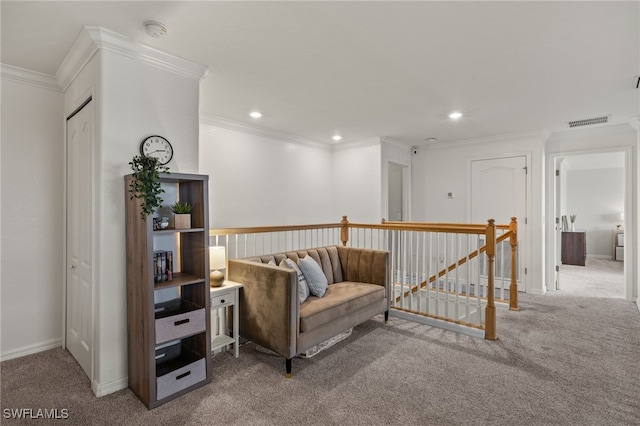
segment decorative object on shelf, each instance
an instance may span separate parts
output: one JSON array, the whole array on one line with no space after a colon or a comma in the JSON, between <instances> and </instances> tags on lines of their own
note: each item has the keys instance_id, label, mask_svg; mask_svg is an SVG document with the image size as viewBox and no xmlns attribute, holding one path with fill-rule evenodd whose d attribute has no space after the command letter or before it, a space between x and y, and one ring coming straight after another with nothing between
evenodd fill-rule
<instances>
[{"instance_id":1,"label":"decorative object on shelf","mask_svg":"<svg viewBox=\"0 0 640 426\"><path fill-rule=\"evenodd\" d=\"M147 216L155 211L156 208L160 206L163 200L160 196L164 191L158 178L161 171L169 174L169 168L161 164L157 158L140 156L135 155L129 164L133 170L132 179L129 186L130 199L136 198L141 200L141 207L140 218L145 221Z\"/></svg>"},{"instance_id":2,"label":"decorative object on shelf","mask_svg":"<svg viewBox=\"0 0 640 426\"><path fill-rule=\"evenodd\" d=\"M173 149L171 144L166 138L156 135L145 138L140 145L140 155L147 158L156 158L161 166L169 163L173 156Z\"/></svg>"},{"instance_id":3,"label":"decorative object on shelf","mask_svg":"<svg viewBox=\"0 0 640 426\"><path fill-rule=\"evenodd\" d=\"M226 269L226 254L224 246L213 246L209 248L210 262L209 269L210 267L210 287L219 287L223 285L224 279L224 275L219 269Z\"/></svg>"},{"instance_id":4,"label":"decorative object on shelf","mask_svg":"<svg viewBox=\"0 0 640 426\"><path fill-rule=\"evenodd\" d=\"M571 227L571 231L574 232L575 230L575 220L577 216L578 215L573 214L571 216L570 214Z\"/></svg>"},{"instance_id":5,"label":"decorative object on shelf","mask_svg":"<svg viewBox=\"0 0 640 426\"><path fill-rule=\"evenodd\" d=\"M162 217L157 217L153 218L153 229L157 231L158 230L160 230L167 229L169 225L169 218L164 216Z\"/></svg>"},{"instance_id":6,"label":"decorative object on shelf","mask_svg":"<svg viewBox=\"0 0 640 426\"><path fill-rule=\"evenodd\" d=\"M191 215L192 207L189 203L185 202L177 201L171 206L171 210L175 213L175 229L187 229L191 228Z\"/></svg>"},{"instance_id":7,"label":"decorative object on shelf","mask_svg":"<svg viewBox=\"0 0 640 426\"><path fill-rule=\"evenodd\" d=\"M154 283L169 281L173 279L173 251L159 250L154 252Z\"/></svg>"}]
</instances>

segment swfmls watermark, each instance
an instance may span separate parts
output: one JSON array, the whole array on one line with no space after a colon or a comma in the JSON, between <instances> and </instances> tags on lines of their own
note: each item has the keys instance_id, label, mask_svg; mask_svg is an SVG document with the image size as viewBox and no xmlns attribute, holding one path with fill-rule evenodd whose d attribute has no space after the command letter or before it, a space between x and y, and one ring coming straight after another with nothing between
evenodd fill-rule
<instances>
[{"instance_id":1,"label":"swfmls watermark","mask_svg":"<svg viewBox=\"0 0 640 426\"><path fill-rule=\"evenodd\" d=\"M55 419L69 419L69 410L66 408L59 409L57 408L49 409L17 408L12 408L14 409L5 408L2 413L3 419L46 419L50 420Z\"/></svg>"}]
</instances>

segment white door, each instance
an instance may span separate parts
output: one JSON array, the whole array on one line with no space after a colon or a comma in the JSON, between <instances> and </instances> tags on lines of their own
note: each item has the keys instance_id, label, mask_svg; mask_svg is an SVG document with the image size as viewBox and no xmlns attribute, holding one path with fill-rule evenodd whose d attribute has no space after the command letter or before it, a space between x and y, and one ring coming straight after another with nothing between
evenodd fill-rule
<instances>
[{"instance_id":1,"label":"white door","mask_svg":"<svg viewBox=\"0 0 640 426\"><path fill-rule=\"evenodd\" d=\"M92 378L91 364L93 347L92 334L93 329L92 318L92 200L92 153L93 103L89 102L67 120L67 229L66 260L67 264L66 301L66 347L82 367L89 378Z\"/></svg>"},{"instance_id":2,"label":"white door","mask_svg":"<svg viewBox=\"0 0 640 426\"><path fill-rule=\"evenodd\" d=\"M512 157L471 161L471 177L470 194L471 222L486 224L488 219L494 219L496 224L509 224L512 217L516 217L518 222L518 256L517 261L518 269L516 273L519 291L525 291L525 266L522 260L526 259L527 237L526 229L527 169L525 156L516 156ZM496 259L495 283L496 289L503 286L508 287L511 273L511 254L509 241L505 240L504 244L496 248Z\"/></svg>"}]
</instances>

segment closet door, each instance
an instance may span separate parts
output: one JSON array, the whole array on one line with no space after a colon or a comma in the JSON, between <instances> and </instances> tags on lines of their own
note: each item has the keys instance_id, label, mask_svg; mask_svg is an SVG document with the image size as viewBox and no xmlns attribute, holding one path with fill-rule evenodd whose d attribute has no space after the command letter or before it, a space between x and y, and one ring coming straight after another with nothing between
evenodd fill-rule
<instances>
[{"instance_id":1,"label":"closet door","mask_svg":"<svg viewBox=\"0 0 640 426\"><path fill-rule=\"evenodd\" d=\"M88 377L92 379L93 329L92 319L93 315L92 302L93 272L92 233L92 153L93 131L93 104L90 100L67 119L67 184L66 251L66 347L82 367Z\"/></svg>"}]
</instances>

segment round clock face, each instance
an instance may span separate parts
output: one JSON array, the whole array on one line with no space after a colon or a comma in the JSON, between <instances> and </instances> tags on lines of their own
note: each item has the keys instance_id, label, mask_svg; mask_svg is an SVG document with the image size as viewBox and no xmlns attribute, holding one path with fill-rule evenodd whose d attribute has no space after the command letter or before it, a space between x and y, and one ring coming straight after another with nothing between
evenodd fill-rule
<instances>
[{"instance_id":1,"label":"round clock face","mask_svg":"<svg viewBox=\"0 0 640 426\"><path fill-rule=\"evenodd\" d=\"M173 153L172 147L168 140L160 136L154 135L143 140L140 146L140 152L143 157L156 157L161 165L166 165L172 159Z\"/></svg>"}]
</instances>

